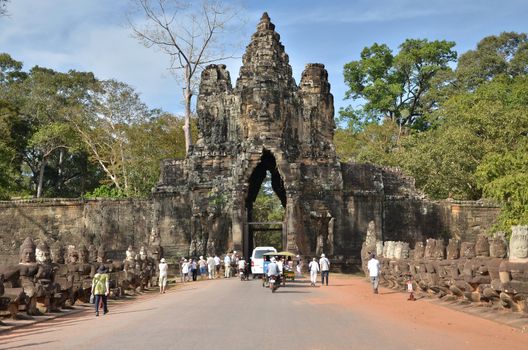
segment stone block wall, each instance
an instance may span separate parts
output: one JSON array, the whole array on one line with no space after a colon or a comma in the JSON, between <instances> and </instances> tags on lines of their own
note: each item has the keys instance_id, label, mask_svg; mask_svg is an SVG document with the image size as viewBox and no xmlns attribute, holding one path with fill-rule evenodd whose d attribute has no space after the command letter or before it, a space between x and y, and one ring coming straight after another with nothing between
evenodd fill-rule
<instances>
[{"instance_id":1,"label":"stone block wall","mask_svg":"<svg viewBox=\"0 0 528 350\"><path fill-rule=\"evenodd\" d=\"M64 199L48 199L44 200L8 201L0 202L0 265L18 263L18 257L19 247L26 237L30 237L36 241L60 241L66 245L70 244L77 245L104 244L107 248L108 257L124 258L124 253L129 245L137 246L147 242L149 233L152 227L151 202L139 200L86 200Z\"/></svg>"}]
</instances>

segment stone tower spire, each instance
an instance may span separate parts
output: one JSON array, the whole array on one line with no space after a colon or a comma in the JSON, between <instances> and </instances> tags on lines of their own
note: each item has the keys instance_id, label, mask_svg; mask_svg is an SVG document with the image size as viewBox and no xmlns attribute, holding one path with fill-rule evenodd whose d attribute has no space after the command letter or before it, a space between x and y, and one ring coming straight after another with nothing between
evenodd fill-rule
<instances>
[{"instance_id":1,"label":"stone tower spire","mask_svg":"<svg viewBox=\"0 0 528 350\"><path fill-rule=\"evenodd\" d=\"M237 88L242 89L253 86L255 83L259 83L265 81L271 81L275 83L279 83L283 88L291 88L296 86L292 76L292 69L289 63L289 58L285 51L284 47L280 41L280 36L275 30L275 26L266 12L264 12L257 27L257 31L253 34L250 42L243 57L243 63L237 83Z\"/></svg>"}]
</instances>

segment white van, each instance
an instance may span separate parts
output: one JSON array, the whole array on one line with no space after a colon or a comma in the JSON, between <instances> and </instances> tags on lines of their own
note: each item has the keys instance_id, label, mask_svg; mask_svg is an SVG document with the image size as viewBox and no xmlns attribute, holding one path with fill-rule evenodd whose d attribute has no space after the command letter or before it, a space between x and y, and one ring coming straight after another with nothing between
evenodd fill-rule
<instances>
[{"instance_id":1,"label":"white van","mask_svg":"<svg viewBox=\"0 0 528 350\"><path fill-rule=\"evenodd\" d=\"M265 247L255 247L253 250L251 258L251 271L254 277L258 275L262 275L263 273L264 259L263 254L270 252L275 252L276 254L277 250L273 247L269 246Z\"/></svg>"}]
</instances>

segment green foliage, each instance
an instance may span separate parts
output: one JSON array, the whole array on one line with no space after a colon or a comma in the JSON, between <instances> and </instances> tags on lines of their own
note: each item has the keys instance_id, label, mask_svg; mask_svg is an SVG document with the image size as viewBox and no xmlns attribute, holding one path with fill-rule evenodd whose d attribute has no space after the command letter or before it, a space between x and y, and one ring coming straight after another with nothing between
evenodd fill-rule
<instances>
[{"instance_id":1,"label":"green foliage","mask_svg":"<svg viewBox=\"0 0 528 350\"><path fill-rule=\"evenodd\" d=\"M105 184L103 184L92 191L87 193L82 197L90 199L105 198L113 198L115 199L126 198L125 192L124 194L122 190L120 190L113 186Z\"/></svg>"},{"instance_id":2,"label":"green foliage","mask_svg":"<svg viewBox=\"0 0 528 350\"><path fill-rule=\"evenodd\" d=\"M472 91L482 84L490 81L495 77L502 74L511 77L528 74L528 39L526 33L504 32L497 36L489 36L483 39L477 44L477 48L464 53L459 60L456 72L457 84L461 89Z\"/></svg>"},{"instance_id":3,"label":"green foliage","mask_svg":"<svg viewBox=\"0 0 528 350\"><path fill-rule=\"evenodd\" d=\"M99 82L91 72L71 71L64 73L36 66L26 73L22 71L22 63L13 59L7 54L0 54L0 177L0 196L4 198L32 193L43 196L76 197L105 185L109 186L97 190L97 195L147 197L159 178L159 167L161 159L185 156L185 150L181 118L147 108L133 89L127 85L113 80ZM114 192L107 190L115 187Z\"/></svg>"},{"instance_id":4,"label":"green foliage","mask_svg":"<svg viewBox=\"0 0 528 350\"><path fill-rule=\"evenodd\" d=\"M342 117L350 119L353 124L369 124L373 121L380 121L387 117L399 125L422 130L427 126L423 116L433 108L435 102L425 98L432 85L433 78L440 73L450 70L448 64L456 59L457 53L452 50L455 42L409 39L400 45L400 52L394 56L386 44L376 44L365 48L361 53L361 59L347 63L344 67L344 79L349 88L344 98L356 100L360 99L365 101L361 108L355 108L349 107L340 111Z\"/></svg>"},{"instance_id":5,"label":"green foliage","mask_svg":"<svg viewBox=\"0 0 528 350\"><path fill-rule=\"evenodd\" d=\"M528 223L527 191L528 117L528 57L527 34L503 33L485 38L478 43L477 48L462 55L454 72L444 66L454 58L450 45L444 41L430 47L425 42L407 41L402 45L400 53L393 57L387 47L376 44L364 50L360 61L352 62L345 67L345 79L350 88L346 97L366 100L362 108L356 109L351 107L341 112L342 121L349 121L347 128L336 131L335 138L338 155L344 160L399 166L416 179L416 185L433 199L451 198L464 200L485 197L498 201L503 207L497 229L508 229L510 225ZM398 75L394 72L407 72L402 75L416 77L409 86L420 80L426 82L418 104L417 118L409 122L403 109L396 111L397 103L390 103L395 97ZM414 64L420 56L432 63L421 70ZM397 123L387 123L393 119Z\"/></svg>"},{"instance_id":6,"label":"green foliage","mask_svg":"<svg viewBox=\"0 0 528 350\"><path fill-rule=\"evenodd\" d=\"M486 156L478 167L476 173L478 182L482 187L486 197L494 199L503 204L503 209L496 228L500 230L504 230L508 231L512 225L528 225L528 140L524 139L516 149L502 153L491 153Z\"/></svg>"}]
</instances>

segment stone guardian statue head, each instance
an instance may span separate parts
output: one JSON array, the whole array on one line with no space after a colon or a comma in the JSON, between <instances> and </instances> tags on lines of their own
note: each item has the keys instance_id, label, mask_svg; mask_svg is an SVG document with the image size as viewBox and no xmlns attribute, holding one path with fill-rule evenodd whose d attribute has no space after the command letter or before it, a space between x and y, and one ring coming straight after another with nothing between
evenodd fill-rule
<instances>
[{"instance_id":1,"label":"stone guardian statue head","mask_svg":"<svg viewBox=\"0 0 528 350\"><path fill-rule=\"evenodd\" d=\"M19 262L22 264L29 264L34 263L36 262L35 257L35 245L31 237L27 237L22 244L20 248L19 257Z\"/></svg>"},{"instance_id":2,"label":"stone guardian statue head","mask_svg":"<svg viewBox=\"0 0 528 350\"><path fill-rule=\"evenodd\" d=\"M42 242L37 245L36 250L36 261L41 264L48 263L52 260L51 259L50 249L47 243L46 242Z\"/></svg>"},{"instance_id":3,"label":"stone guardian statue head","mask_svg":"<svg viewBox=\"0 0 528 350\"><path fill-rule=\"evenodd\" d=\"M512 261L524 262L528 262L528 226L512 226L512 234L510 239L509 250L509 260Z\"/></svg>"}]
</instances>

